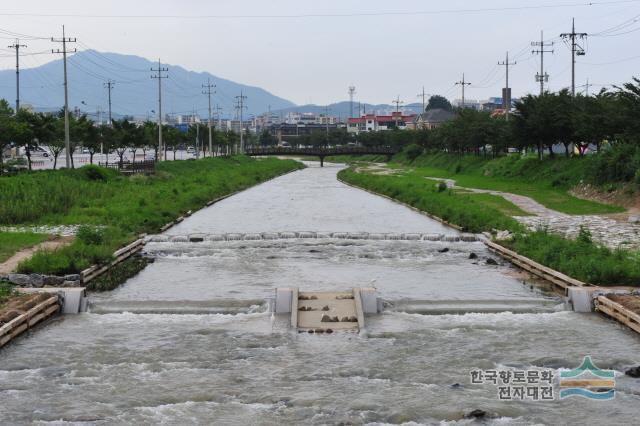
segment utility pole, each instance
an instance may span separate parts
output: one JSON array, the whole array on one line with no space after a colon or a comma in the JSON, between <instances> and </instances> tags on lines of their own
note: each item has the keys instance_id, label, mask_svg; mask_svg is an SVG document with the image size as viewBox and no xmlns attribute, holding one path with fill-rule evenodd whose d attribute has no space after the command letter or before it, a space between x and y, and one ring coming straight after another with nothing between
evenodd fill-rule
<instances>
[{"instance_id":1,"label":"utility pole","mask_svg":"<svg viewBox=\"0 0 640 426\"><path fill-rule=\"evenodd\" d=\"M168 75L163 75L163 72L168 72L168 68L163 68L161 65L160 59L158 59L158 69L151 68L151 72L158 72L150 77L153 79L157 79L158 81L158 142L159 158L161 162L164 155L164 150L162 136L162 79L168 78Z\"/></svg>"},{"instance_id":2,"label":"utility pole","mask_svg":"<svg viewBox=\"0 0 640 426\"><path fill-rule=\"evenodd\" d=\"M541 69L539 74L536 74L536 81L540 83L540 95L544 95L544 84L549 81L549 76L544 70L544 54L549 53L553 54L555 50L545 50L546 47L553 47L555 42L545 43L543 31L541 31L541 42L533 42L530 44L534 47L539 47L539 50L533 49L531 54L540 54L540 63Z\"/></svg>"},{"instance_id":3,"label":"utility pole","mask_svg":"<svg viewBox=\"0 0 640 426\"><path fill-rule=\"evenodd\" d=\"M518 64L515 62L509 62L509 51L506 54L506 60L503 62L498 62L498 65L506 67L506 86L503 95L503 105L505 109L505 115L506 121L508 121L511 107L511 92L509 86L509 66Z\"/></svg>"},{"instance_id":4,"label":"utility pole","mask_svg":"<svg viewBox=\"0 0 640 426\"><path fill-rule=\"evenodd\" d=\"M75 38L67 38L65 34L65 28L63 24L62 29L62 39L51 38L51 42L62 43L63 47L62 52L58 49L52 50L52 53L63 53L64 75L64 95L65 99L64 116L65 121L64 125L65 131L65 140L66 162L66 169L70 168L71 164L70 141L69 115L68 98L67 62L67 50L66 43L74 43L78 40ZM74 48L71 53L75 53L76 49Z\"/></svg>"},{"instance_id":5,"label":"utility pole","mask_svg":"<svg viewBox=\"0 0 640 426\"><path fill-rule=\"evenodd\" d=\"M326 128L326 132L327 138L329 135L329 114L328 116L329 107L327 106L325 106L325 116Z\"/></svg>"},{"instance_id":6,"label":"utility pole","mask_svg":"<svg viewBox=\"0 0 640 426\"><path fill-rule=\"evenodd\" d=\"M576 81L576 74L575 70L576 66L576 56L583 56L586 54L584 48L578 44L578 40L583 40L589 35L586 33L576 33L575 28L575 17L572 24L572 33L563 33L560 35L566 43L570 40L570 46L572 54L572 96L575 97Z\"/></svg>"},{"instance_id":7,"label":"utility pole","mask_svg":"<svg viewBox=\"0 0 640 426\"><path fill-rule=\"evenodd\" d=\"M587 98L590 94L590 87L594 86L594 85L589 83L589 80L588 77L585 86L586 94Z\"/></svg>"},{"instance_id":8,"label":"utility pole","mask_svg":"<svg viewBox=\"0 0 640 426\"><path fill-rule=\"evenodd\" d=\"M355 86L351 86L349 87L350 107L350 118L353 118L353 110L354 96L356 93L356 88Z\"/></svg>"},{"instance_id":9,"label":"utility pole","mask_svg":"<svg viewBox=\"0 0 640 426\"><path fill-rule=\"evenodd\" d=\"M400 105L404 103L404 101L400 101L399 94L396 99L392 101L396 106L396 112L399 112L399 109Z\"/></svg>"},{"instance_id":10,"label":"utility pole","mask_svg":"<svg viewBox=\"0 0 640 426\"><path fill-rule=\"evenodd\" d=\"M463 73L461 81L455 83L455 85L461 85L462 89L462 108L464 109L466 105L465 100L465 86L471 85L471 83L466 81L465 78L465 74Z\"/></svg>"},{"instance_id":11,"label":"utility pole","mask_svg":"<svg viewBox=\"0 0 640 426\"><path fill-rule=\"evenodd\" d=\"M21 45L18 38L15 43L7 47L15 49L16 53L16 104L15 113L17 114L20 108L20 94L19 71L19 49L28 47L25 45Z\"/></svg>"},{"instance_id":12,"label":"utility pole","mask_svg":"<svg viewBox=\"0 0 640 426\"><path fill-rule=\"evenodd\" d=\"M213 156L212 129L211 126L212 116L211 95L215 93L215 89L216 85L211 83L209 78L206 85L204 84L201 86L205 89L202 93L208 96L208 128L209 148L210 156Z\"/></svg>"},{"instance_id":13,"label":"utility pole","mask_svg":"<svg viewBox=\"0 0 640 426\"><path fill-rule=\"evenodd\" d=\"M104 82L104 87L108 89L108 110L109 116L108 125L112 127L112 103L111 92L113 88L115 85L115 81L109 79L105 84Z\"/></svg>"},{"instance_id":14,"label":"utility pole","mask_svg":"<svg viewBox=\"0 0 640 426\"><path fill-rule=\"evenodd\" d=\"M420 113L424 113L426 110L426 98L427 94L425 93L425 89L423 85L422 89L422 93L417 95L418 98L422 97L422 112Z\"/></svg>"},{"instance_id":15,"label":"utility pole","mask_svg":"<svg viewBox=\"0 0 640 426\"><path fill-rule=\"evenodd\" d=\"M242 91L241 89L241 94L238 96L236 96L237 102L236 108L237 107L239 111L240 129L240 149L241 153L244 153L244 140L243 135L244 131L243 126L243 112L246 107L244 104L244 100L247 99L247 96L244 96Z\"/></svg>"}]
</instances>

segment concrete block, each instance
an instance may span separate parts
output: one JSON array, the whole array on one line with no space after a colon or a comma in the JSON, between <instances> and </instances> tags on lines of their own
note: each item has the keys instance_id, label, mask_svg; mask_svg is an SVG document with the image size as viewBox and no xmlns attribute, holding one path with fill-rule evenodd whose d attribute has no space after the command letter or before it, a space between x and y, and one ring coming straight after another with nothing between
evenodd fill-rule
<instances>
[{"instance_id":1,"label":"concrete block","mask_svg":"<svg viewBox=\"0 0 640 426\"><path fill-rule=\"evenodd\" d=\"M360 295L362 303L363 313L366 314L378 314L378 305L377 292L375 288L360 288Z\"/></svg>"},{"instance_id":2,"label":"concrete block","mask_svg":"<svg viewBox=\"0 0 640 426\"><path fill-rule=\"evenodd\" d=\"M291 313L292 306L293 288L276 288L275 307L275 313L279 314L282 313Z\"/></svg>"},{"instance_id":3,"label":"concrete block","mask_svg":"<svg viewBox=\"0 0 640 426\"><path fill-rule=\"evenodd\" d=\"M24 288L19 290L20 292L27 293L34 293L41 292L61 295L62 305L61 313L66 314L77 314L86 311L88 302L85 289L84 287L76 287L72 288Z\"/></svg>"},{"instance_id":4,"label":"concrete block","mask_svg":"<svg viewBox=\"0 0 640 426\"><path fill-rule=\"evenodd\" d=\"M594 311L593 294L596 290L592 288L576 287L568 287L568 298L572 305L575 312L582 312L582 313Z\"/></svg>"}]
</instances>

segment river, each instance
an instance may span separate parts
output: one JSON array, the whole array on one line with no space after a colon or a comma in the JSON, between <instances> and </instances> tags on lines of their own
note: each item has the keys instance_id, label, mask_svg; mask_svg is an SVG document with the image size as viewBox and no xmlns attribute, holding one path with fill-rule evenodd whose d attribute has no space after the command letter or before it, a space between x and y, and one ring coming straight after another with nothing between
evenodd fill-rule
<instances>
[{"instance_id":1,"label":"river","mask_svg":"<svg viewBox=\"0 0 640 426\"><path fill-rule=\"evenodd\" d=\"M157 260L114 292L91 296L91 313L59 318L0 351L0 424L215 424L234 425L265 424L471 424L463 415L477 408L488 412L487 424L621 424L637 424L640 390L639 382L621 373L640 362L640 338L601 316L562 311L562 299L542 285L533 285L507 263L492 267L484 262L491 255L481 243L313 239L181 243L161 242L148 244L145 250ZM457 233L437 222L390 201L341 184L335 179L339 166L309 168L283 176L200 210L167 234L300 231L335 232ZM285 320L268 314L265 299L273 296L275 287L296 287L309 290L346 290L357 286L375 286L386 305L385 313L367 318L366 330L359 334L309 335L289 330ZM574 369L587 354L599 367L617 370L616 399L602 403L575 397L547 402L499 401L495 386L470 384L471 369ZM471 252L478 254L478 260L468 259Z\"/></svg>"}]
</instances>

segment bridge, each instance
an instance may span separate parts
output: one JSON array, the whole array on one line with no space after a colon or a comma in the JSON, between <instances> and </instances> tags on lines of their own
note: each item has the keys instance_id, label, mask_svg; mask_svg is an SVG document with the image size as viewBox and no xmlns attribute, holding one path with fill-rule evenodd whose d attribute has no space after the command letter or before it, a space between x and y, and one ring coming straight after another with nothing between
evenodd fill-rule
<instances>
[{"instance_id":1,"label":"bridge","mask_svg":"<svg viewBox=\"0 0 640 426\"><path fill-rule=\"evenodd\" d=\"M246 147L245 154L251 156L283 156L288 155L320 157L321 166L323 167L325 157L341 155L382 155L386 156L389 162L390 158L399 151L394 148L388 147L366 147L358 146L336 147L282 147L275 146L271 147Z\"/></svg>"}]
</instances>

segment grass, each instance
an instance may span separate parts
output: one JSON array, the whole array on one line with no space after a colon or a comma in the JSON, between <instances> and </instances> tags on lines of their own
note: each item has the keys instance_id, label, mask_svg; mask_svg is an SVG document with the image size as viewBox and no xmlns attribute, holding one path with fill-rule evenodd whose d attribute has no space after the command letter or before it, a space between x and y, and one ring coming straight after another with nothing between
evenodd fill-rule
<instances>
[{"instance_id":1,"label":"grass","mask_svg":"<svg viewBox=\"0 0 640 426\"><path fill-rule=\"evenodd\" d=\"M460 193L439 187L438 182L424 178L417 173L409 173L393 176L376 174L358 173L351 169L347 169L339 172L339 177L347 182L366 189L386 195L460 226L467 232L478 232L496 229L502 230L507 229L515 232L522 231L523 227L514 219L507 215L505 211L518 211L517 207L505 200L494 196L477 196L482 194L472 194Z\"/></svg>"},{"instance_id":2,"label":"grass","mask_svg":"<svg viewBox=\"0 0 640 426\"><path fill-rule=\"evenodd\" d=\"M5 281L0 280L0 308L2 308L5 303L12 297L15 295L15 291L13 286L9 283Z\"/></svg>"},{"instance_id":3,"label":"grass","mask_svg":"<svg viewBox=\"0 0 640 426\"><path fill-rule=\"evenodd\" d=\"M456 180L456 184L462 187L501 191L527 196L548 208L564 213L576 215L601 214L623 212L624 208L576 198L567 192L585 177L588 164L581 158L560 158L539 160L535 158L522 158L518 156L504 157L493 159L469 155L463 156L441 153L436 154L425 154L412 161L408 161L400 155L395 158L395 167L411 166L417 174L427 177L447 178Z\"/></svg>"},{"instance_id":4,"label":"grass","mask_svg":"<svg viewBox=\"0 0 640 426\"><path fill-rule=\"evenodd\" d=\"M149 259L139 256L134 256L113 267L103 274L89 282L86 290L101 292L113 290L130 278L136 275L148 265Z\"/></svg>"},{"instance_id":5,"label":"grass","mask_svg":"<svg viewBox=\"0 0 640 426\"><path fill-rule=\"evenodd\" d=\"M598 285L619 285L640 286L640 261L637 253L620 250L612 250L594 243L585 231L575 240L569 240L545 231L540 231L524 235L516 235L513 240L502 244L523 255L572 277L585 282Z\"/></svg>"},{"instance_id":6,"label":"grass","mask_svg":"<svg viewBox=\"0 0 640 426\"><path fill-rule=\"evenodd\" d=\"M31 247L44 241L49 237L43 234L38 234L26 232L25 233L15 232L0 232L0 264L11 257L17 252L23 249Z\"/></svg>"},{"instance_id":7,"label":"grass","mask_svg":"<svg viewBox=\"0 0 640 426\"><path fill-rule=\"evenodd\" d=\"M302 168L301 164L292 160L264 159L253 159L242 156L230 158L209 158L196 161L182 161L159 163L155 174L148 176L140 175L125 177L112 170L88 166L79 169L35 172L0 178L0 224L83 224L102 227L103 231L100 241L78 239L70 245L51 251L38 252L30 259L20 264L18 268L21 273L59 274L76 273L93 264L108 262L114 250L134 239L141 233L155 233L165 224L191 210L199 209L212 199L242 190L286 172Z\"/></svg>"},{"instance_id":8,"label":"grass","mask_svg":"<svg viewBox=\"0 0 640 426\"><path fill-rule=\"evenodd\" d=\"M487 207L493 208L508 216L530 216L532 215L514 204L500 196L491 194L476 193L470 192L463 192L455 191L459 194L465 194L471 199Z\"/></svg>"}]
</instances>

